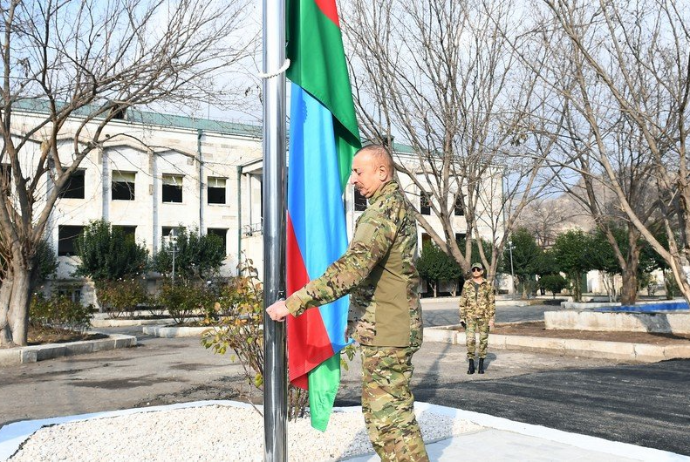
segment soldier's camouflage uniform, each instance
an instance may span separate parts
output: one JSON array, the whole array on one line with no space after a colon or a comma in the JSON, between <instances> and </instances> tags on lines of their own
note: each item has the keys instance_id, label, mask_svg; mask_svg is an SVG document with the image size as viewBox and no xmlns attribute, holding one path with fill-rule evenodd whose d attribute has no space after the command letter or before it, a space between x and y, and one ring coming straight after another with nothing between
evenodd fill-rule
<instances>
[{"instance_id":1,"label":"soldier's camouflage uniform","mask_svg":"<svg viewBox=\"0 0 690 462\"><path fill-rule=\"evenodd\" d=\"M369 205L357 222L354 236L345 254L330 266L321 277L312 281L287 299L286 306L295 317L308 308L329 303L349 293L351 297L348 319L348 335L360 343L362 358L362 405L366 426L374 448L383 461L429 461L414 412L414 398L409 387L413 369L411 359L422 343L422 327L421 310L418 293L419 277L415 265L417 245L417 229L413 212L409 209L397 182L391 181L380 188L369 200Z\"/></svg>"},{"instance_id":2,"label":"soldier's camouflage uniform","mask_svg":"<svg viewBox=\"0 0 690 462\"><path fill-rule=\"evenodd\" d=\"M495 316L495 297L493 288L485 278L476 290L472 279L468 279L464 283L459 303L460 311L460 319L465 321L466 325L466 334L467 356L470 359L474 359L476 352L476 342L475 333L479 330L479 358L485 358L487 354L489 331L489 321Z\"/></svg>"}]
</instances>

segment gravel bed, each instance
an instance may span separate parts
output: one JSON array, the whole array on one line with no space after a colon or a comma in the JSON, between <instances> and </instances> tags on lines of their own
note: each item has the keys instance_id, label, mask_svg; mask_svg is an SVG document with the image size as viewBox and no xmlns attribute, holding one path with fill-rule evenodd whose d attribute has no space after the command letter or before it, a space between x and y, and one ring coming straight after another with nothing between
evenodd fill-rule
<instances>
[{"instance_id":1,"label":"gravel bed","mask_svg":"<svg viewBox=\"0 0 690 462\"><path fill-rule=\"evenodd\" d=\"M211 405L198 407L136 413L122 416L97 418L45 427L34 433L9 460L13 462L62 461L196 461L223 460L260 462L264 460L263 418L256 409L227 406ZM364 426L362 414L356 411L333 412L326 432L322 433L312 428L307 418L288 423L288 461L301 462L335 461L374 452ZM432 442L463 433L475 431L483 428L475 424L426 411L416 411L425 442Z\"/></svg>"}]
</instances>

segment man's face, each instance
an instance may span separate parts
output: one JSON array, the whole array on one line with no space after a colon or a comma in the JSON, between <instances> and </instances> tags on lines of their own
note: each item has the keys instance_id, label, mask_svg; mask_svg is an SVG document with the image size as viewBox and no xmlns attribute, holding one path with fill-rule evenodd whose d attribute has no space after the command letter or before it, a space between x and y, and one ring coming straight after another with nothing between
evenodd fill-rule
<instances>
[{"instance_id":1,"label":"man's face","mask_svg":"<svg viewBox=\"0 0 690 462\"><path fill-rule=\"evenodd\" d=\"M361 152L353 158L352 172L350 182L364 197L369 198L382 186L387 177L386 170L375 162L375 158L366 152Z\"/></svg>"}]
</instances>

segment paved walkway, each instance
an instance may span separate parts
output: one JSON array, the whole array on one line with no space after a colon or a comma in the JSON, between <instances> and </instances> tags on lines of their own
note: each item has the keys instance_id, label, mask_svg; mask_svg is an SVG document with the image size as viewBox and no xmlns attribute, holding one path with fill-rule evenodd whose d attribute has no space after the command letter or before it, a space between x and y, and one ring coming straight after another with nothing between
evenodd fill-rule
<instances>
[{"instance_id":1,"label":"paved walkway","mask_svg":"<svg viewBox=\"0 0 690 462\"><path fill-rule=\"evenodd\" d=\"M416 402L417 407L427 408L431 412L451 416L458 419L468 420L486 428L480 431L464 434L427 445L427 451L432 462L451 462L472 461L480 459L493 461L552 461L556 462L579 461L602 461L613 462L642 461L690 461L689 457L665 451L612 441L594 437L556 430L540 426L521 423L485 414ZM374 455L348 459L348 462L378 462L379 458Z\"/></svg>"}]
</instances>

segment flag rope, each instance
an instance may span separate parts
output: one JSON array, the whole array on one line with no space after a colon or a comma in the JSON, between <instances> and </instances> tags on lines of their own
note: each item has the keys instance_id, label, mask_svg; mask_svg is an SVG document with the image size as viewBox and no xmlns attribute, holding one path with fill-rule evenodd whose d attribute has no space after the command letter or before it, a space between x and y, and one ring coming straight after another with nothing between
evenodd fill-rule
<instances>
[{"instance_id":1,"label":"flag rope","mask_svg":"<svg viewBox=\"0 0 690 462\"><path fill-rule=\"evenodd\" d=\"M283 64L276 72L272 73L267 73L257 72L257 76L263 79L269 79L280 75L286 72L290 66L291 62L289 58L286 58Z\"/></svg>"}]
</instances>

